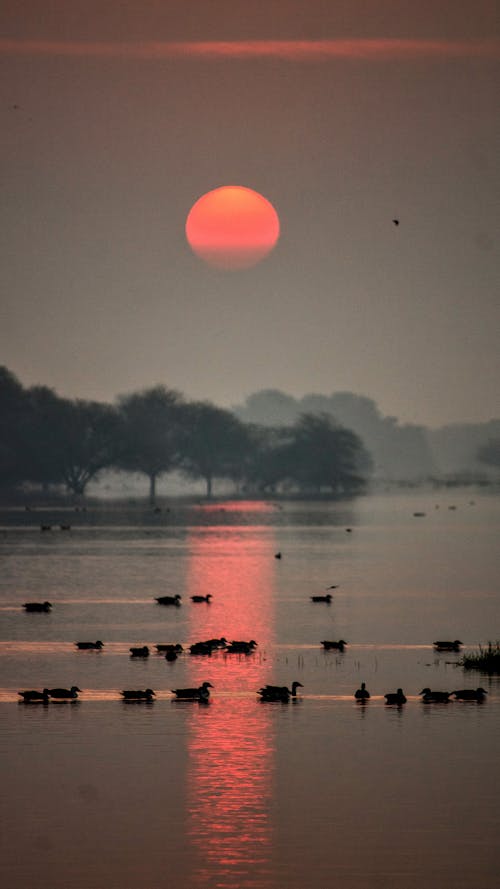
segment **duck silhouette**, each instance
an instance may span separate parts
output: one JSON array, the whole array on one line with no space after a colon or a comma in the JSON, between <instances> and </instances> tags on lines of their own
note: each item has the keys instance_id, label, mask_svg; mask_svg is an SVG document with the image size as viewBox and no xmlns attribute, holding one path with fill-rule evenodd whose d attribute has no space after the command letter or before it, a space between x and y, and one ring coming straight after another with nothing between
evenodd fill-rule
<instances>
[{"instance_id":1,"label":"duck silhouette","mask_svg":"<svg viewBox=\"0 0 500 889\"><path fill-rule=\"evenodd\" d=\"M210 694L209 689L214 687L209 681L205 681L198 687L175 689L170 690L176 695L176 700L189 700L208 701L209 696Z\"/></svg>"},{"instance_id":2,"label":"duck silhouette","mask_svg":"<svg viewBox=\"0 0 500 889\"><path fill-rule=\"evenodd\" d=\"M265 686L258 690L257 694L261 696L261 701L275 701L288 702L290 697L295 698L296 696L296 691L298 687L303 687L302 683L295 681L293 681L291 690L286 686L265 685Z\"/></svg>"},{"instance_id":3,"label":"duck silhouette","mask_svg":"<svg viewBox=\"0 0 500 889\"><path fill-rule=\"evenodd\" d=\"M420 692L423 702L448 703L450 698L451 692L433 691L427 687Z\"/></svg>"},{"instance_id":4,"label":"duck silhouette","mask_svg":"<svg viewBox=\"0 0 500 889\"><path fill-rule=\"evenodd\" d=\"M310 596L311 601L315 603L321 603L321 602L330 604L332 600L332 594L328 593L324 595L316 595Z\"/></svg>"},{"instance_id":5,"label":"duck silhouette","mask_svg":"<svg viewBox=\"0 0 500 889\"><path fill-rule=\"evenodd\" d=\"M75 642L76 647L80 650L101 650L103 647L103 643L100 639L95 642Z\"/></svg>"},{"instance_id":6,"label":"duck silhouette","mask_svg":"<svg viewBox=\"0 0 500 889\"><path fill-rule=\"evenodd\" d=\"M210 599L212 598L212 594L208 593L210 594L202 595L195 595L191 596L191 600L196 603L200 603L205 602L209 604L210 604Z\"/></svg>"},{"instance_id":7,"label":"duck silhouette","mask_svg":"<svg viewBox=\"0 0 500 889\"><path fill-rule=\"evenodd\" d=\"M367 700L370 698L370 694L366 688L365 682L362 682L360 688L356 690L355 695L354 694L355 699L362 702Z\"/></svg>"},{"instance_id":8,"label":"duck silhouette","mask_svg":"<svg viewBox=\"0 0 500 889\"><path fill-rule=\"evenodd\" d=\"M161 605L167 605L180 607L181 603L181 597L178 593L174 596L170 596L166 595L167 596L156 597L156 602Z\"/></svg>"},{"instance_id":9,"label":"duck silhouette","mask_svg":"<svg viewBox=\"0 0 500 889\"><path fill-rule=\"evenodd\" d=\"M337 641L324 640L321 643L325 650L337 650L343 652L345 647L347 644L346 640L341 639Z\"/></svg>"},{"instance_id":10,"label":"duck silhouette","mask_svg":"<svg viewBox=\"0 0 500 889\"><path fill-rule=\"evenodd\" d=\"M403 692L402 688L398 688L396 693L387 693L384 695L387 704L395 704L400 705L406 703L407 699Z\"/></svg>"},{"instance_id":11,"label":"duck silhouette","mask_svg":"<svg viewBox=\"0 0 500 889\"><path fill-rule=\"evenodd\" d=\"M451 692L456 698L457 700L470 701L483 701L488 692L481 687L476 688L478 689L462 689Z\"/></svg>"},{"instance_id":12,"label":"duck silhouette","mask_svg":"<svg viewBox=\"0 0 500 889\"><path fill-rule=\"evenodd\" d=\"M74 699L78 698L78 694L82 690L78 687L73 685L70 689L64 688L58 688L46 689L51 698L58 699Z\"/></svg>"},{"instance_id":13,"label":"duck silhouette","mask_svg":"<svg viewBox=\"0 0 500 889\"><path fill-rule=\"evenodd\" d=\"M150 652L148 646L145 645L141 647L132 647L129 649L132 658L144 658L149 657Z\"/></svg>"},{"instance_id":14,"label":"duck silhouette","mask_svg":"<svg viewBox=\"0 0 500 889\"><path fill-rule=\"evenodd\" d=\"M47 703L49 699L49 693L48 689L44 688L42 692L35 690L21 691L17 693L22 697L24 703Z\"/></svg>"},{"instance_id":15,"label":"duck silhouette","mask_svg":"<svg viewBox=\"0 0 500 889\"><path fill-rule=\"evenodd\" d=\"M23 604L23 608L28 612L43 612L47 613L52 609L52 605L48 600L43 602L28 602Z\"/></svg>"},{"instance_id":16,"label":"duck silhouette","mask_svg":"<svg viewBox=\"0 0 500 889\"><path fill-rule=\"evenodd\" d=\"M434 642L433 645L436 650L444 652L450 651L459 651L463 643L457 639L452 641L446 640L439 640Z\"/></svg>"},{"instance_id":17,"label":"duck silhouette","mask_svg":"<svg viewBox=\"0 0 500 889\"><path fill-rule=\"evenodd\" d=\"M151 701L155 695L155 693L152 689L148 688L144 690L124 690L120 692L122 696L125 701L131 701L142 700Z\"/></svg>"}]
</instances>

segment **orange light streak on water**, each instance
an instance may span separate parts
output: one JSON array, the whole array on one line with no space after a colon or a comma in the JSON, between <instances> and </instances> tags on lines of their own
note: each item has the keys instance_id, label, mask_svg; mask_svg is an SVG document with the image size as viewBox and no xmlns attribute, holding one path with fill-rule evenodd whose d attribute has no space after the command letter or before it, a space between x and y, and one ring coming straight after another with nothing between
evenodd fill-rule
<instances>
[{"instance_id":1,"label":"orange light streak on water","mask_svg":"<svg viewBox=\"0 0 500 889\"><path fill-rule=\"evenodd\" d=\"M188 755L187 830L193 853L192 887L214 885L226 889L266 885L272 838L270 813L274 775L274 730L271 709L259 702L255 691L270 678L271 665L262 654L274 640L273 578L274 562L272 537L262 546L262 537L210 528L193 533L188 584L190 594L211 591L214 597L213 604L193 607L191 637L202 639L226 636L229 641L254 638L258 643L256 653L249 656L221 655L191 659L189 666L194 685L208 678L214 686L210 706L194 706L188 725ZM224 690L239 691L241 695L224 697Z\"/></svg>"}]
</instances>

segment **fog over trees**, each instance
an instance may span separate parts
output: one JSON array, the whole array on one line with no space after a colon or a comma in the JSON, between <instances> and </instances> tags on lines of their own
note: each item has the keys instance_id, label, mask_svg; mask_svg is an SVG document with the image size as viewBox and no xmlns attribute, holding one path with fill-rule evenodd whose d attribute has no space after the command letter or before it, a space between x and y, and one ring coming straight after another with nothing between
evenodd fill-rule
<instances>
[{"instance_id":1,"label":"fog over trees","mask_svg":"<svg viewBox=\"0 0 500 889\"><path fill-rule=\"evenodd\" d=\"M346 391L329 396L314 394L298 399L272 388L253 393L244 404L230 411L207 402L188 401L181 393L161 385L118 396L113 404L65 398L43 385L25 388L7 368L0 366L0 488L4 493L66 491L76 498L84 495L90 482L99 479L105 470L144 475L148 482L150 503L155 504L158 480L173 474L204 483L207 498L213 496L215 482L227 481L241 494L300 494L314 496L343 496L362 491L372 475L378 480L413 483L446 476L447 471L465 479L474 471L497 479L500 462L500 421L432 430L409 424L400 425L395 417L383 417L373 400Z\"/></svg>"},{"instance_id":2,"label":"fog over trees","mask_svg":"<svg viewBox=\"0 0 500 889\"><path fill-rule=\"evenodd\" d=\"M481 457L481 450L491 440L500 440L500 418L479 424L466 423L448 425L435 429L413 424L401 424L396 417L382 415L377 405L371 398L349 392L336 392L330 395L312 394L297 398L275 389L265 389L251 394L243 403L232 408L241 420L266 426L286 426L294 423L302 413L325 414L335 418L342 425L356 432L373 459L373 477L381 481L396 482L423 482L430 479L445 480L495 479L494 463Z\"/></svg>"}]
</instances>

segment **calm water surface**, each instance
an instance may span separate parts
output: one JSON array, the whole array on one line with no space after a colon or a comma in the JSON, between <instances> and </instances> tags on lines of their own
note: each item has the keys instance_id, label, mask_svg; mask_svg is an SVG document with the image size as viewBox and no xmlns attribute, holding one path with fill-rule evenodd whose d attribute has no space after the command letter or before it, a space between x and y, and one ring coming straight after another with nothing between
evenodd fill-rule
<instances>
[{"instance_id":1,"label":"calm water surface","mask_svg":"<svg viewBox=\"0 0 500 889\"><path fill-rule=\"evenodd\" d=\"M137 507L83 512L0 510L0 694L2 793L1 872L6 889L121 889L183 887L198 889L328 889L423 889L497 889L499 882L500 783L499 779L500 691L498 679L462 672L456 654L436 655L431 644L437 638L462 639L466 648L500 638L499 556L500 499L485 494L453 491L361 498L350 504L323 503L176 505L158 515ZM259 644L253 656L180 657L172 664L154 653L145 661L130 660L129 646L164 642L190 643L223 634L227 639L255 639ZM444 690L481 685L489 691L485 704L424 705L417 695L424 686ZM78 702L27 706L18 703L17 690L74 684L83 689ZM301 681L300 698L288 704L265 704L255 694L263 683L289 684ZM209 706L174 701L171 689L208 680L214 685ZM158 694L154 704L122 703L119 690L150 687ZM383 693L403 686L409 702L401 709L384 705ZM22 602L47 599L54 603L51 614L25 614ZM364 679L373 696L365 707L355 703L352 693ZM76 652L73 641L104 640L103 652ZM323 651L320 641L343 638L349 642L344 654ZM337 583L331 605L311 604L310 597ZM154 597L179 592L181 608L158 607ZM211 605L191 603L190 595L212 593ZM53 523L53 531L40 533L40 523Z\"/></svg>"}]
</instances>

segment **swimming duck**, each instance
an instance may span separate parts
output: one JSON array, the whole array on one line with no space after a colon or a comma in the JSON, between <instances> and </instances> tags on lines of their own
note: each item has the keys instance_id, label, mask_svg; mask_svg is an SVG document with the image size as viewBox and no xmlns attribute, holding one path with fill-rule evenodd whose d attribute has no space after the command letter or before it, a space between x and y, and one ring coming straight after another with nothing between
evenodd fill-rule
<instances>
[{"instance_id":1,"label":"swimming duck","mask_svg":"<svg viewBox=\"0 0 500 889\"><path fill-rule=\"evenodd\" d=\"M95 642L75 642L76 647L80 650L101 650L103 647L103 643L100 639Z\"/></svg>"},{"instance_id":2,"label":"swimming duck","mask_svg":"<svg viewBox=\"0 0 500 889\"><path fill-rule=\"evenodd\" d=\"M170 662L177 660L178 655L176 651L174 650L167 650L165 654L165 659Z\"/></svg>"},{"instance_id":3,"label":"swimming duck","mask_svg":"<svg viewBox=\"0 0 500 889\"><path fill-rule=\"evenodd\" d=\"M212 598L212 594L208 594L204 595L195 595L191 596L191 600L196 603L200 603L205 602L209 604L210 604L210 599Z\"/></svg>"},{"instance_id":4,"label":"swimming duck","mask_svg":"<svg viewBox=\"0 0 500 889\"><path fill-rule=\"evenodd\" d=\"M157 651L162 653L172 651L176 653L179 653L183 651L183 646L178 643L166 643L162 644L160 643L155 646Z\"/></svg>"},{"instance_id":5,"label":"swimming duck","mask_svg":"<svg viewBox=\"0 0 500 889\"><path fill-rule=\"evenodd\" d=\"M147 645L140 647L132 647L128 650L131 652L131 657L142 658L149 657L149 649Z\"/></svg>"},{"instance_id":6,"label":"swimming duck","mask_svg":"<svg viewBox=\"0 0 500 889\"><path fill-rule=\"evenodd\" d=\"M60 699L74 699L78 698L78 692L81 692L81 689L76 686L73 686L69 689L61 688L57 688L47 689L48 694L53 698Z\"/></svg>"},{"instance_id":7,"label":"swimming duck","mask_svg":"<svg viewBox=\"0 0 500 889\"><path fill-rule=\"evenodd\" d=\"M174 596L166 596L156 597L157 603L161 605L171 605L179 607L181 604L181 597L178 593Z\"/></svg>"},{"instance_id":8,"label":"swimming duck","mask_svg":"<svg viewBox=\"0 0 500 889\"><path fill-rule=\"evenodd\" d=\"M341 639L337 641L331 641L325 640L321 642L325 650L337 650L343 652L346 645L347 645L346 641Z\"/></svg>"},{"instance_id":9,"label":"swimming duck","mask_svg":"<svg viewBox=\"0 0 500 889\"><path fill-rule=\"evenodd\" d=\"M25 703L42 702L47 703L49 699L49 692L46 688L41 692L34 690L21 691L17 693L23 698L23 702Z\"/></svg>"},{"instance_id":10,"label":"swimming duck","mask_svg":"<svg viewBox=\"0 0 500 889\"><path fill-rule=\"evenodd\" d=\"M463 643L459 640L449 641L440 640L433 643L434 647L437 651L444 651L442 652L451 651L459 651Z\"/></svg>"},{"instance_id":11,"label":"swimming duck","mask_svg":"<svg viewBox=\"0 0 500 889\"><path fill-rule=\"evenodd\" d=\"M287 702L290 697L296 698L296 689L299 687L303 687L302 683L294 680L291 691L287 686L280 687L282 686L267 685L259 689L257 693L261 695L261 700L266 701L282 701Z\"/></svg>"},{"instance_id":12,"label":"swimming duck","mask_svg":"<svg viewBox=\"0 0 500 889\"><path fill-rule=\"evenodd\" d=\"M148 688L144 690L125 690L121 691L121 696L122 694L124 700L144 700L151 701L155 695L155 693L152 689Z\"/></svg>"},{"instance_id":13,"label":"swimming duck","mask_svg":"<svg viewBox=\"0 0 500 889\"><path fill-rule=\"evenodd\" d=\"M261 701L278 701L287 702L291 697L296 698L296 689L299 687L303 687L301 682L293 681L291 690L284 686L283 687L279 686L267 685L256 692L261 695Z\"/></svg>"},{"instance_id":14,"label":"swimming duck","mask_svg":"<svg viewBox=\"0 0 500 889\"><path fill-rule=\"evenodd\" d=\"M203 642L201 641L190 645L190 654L197 656L212 656L213 647L207 642Z\"/></svg>"},{"instance_id":15,"label":"swimming duck","mask_svg":"<svg viewBox=\"0 0 500 889\"><path fill-rule=\"evenodd\" d=\"M213 688L212 684L206 680L201 686L192 688L174 689L170 690L176 695L176 699L181 700L193 700L208 701L209 695L209 688Z\"/></svg>"},{"instance_id":16,"label":"swimming duck","mask_svg":"<svg viewBox=\"0 0 500 889\"><path fill-rule=\"evenodd\" d=\"M456 690L450 693L454 695L457 700L472 701L472 700L479 701L483 701L488 692L481 687L476 688L478 689L466 689Z\"/></svg>"},{"instance_id":17,"label":"swimming duck","mask_svg":"<svg viewBox=\"0 0 500 889\"><path fill-rule=\"evenodd\" d=\"M23 604L23 608L28 612L49 612L52 607L51 603L47 601L42 602L28 602Z\"/></svg>"},{"instance_id":18,"label":"swimming duck","mask_svg":"<svg viewBox=\"0 0 500 889\"><path fill-rule=\"evenodd\" d=\"M427 702L448 703L451 693L449 692L437 691L433 691L427 687L420 692L423 702Z\"/></svg>"},{"instance_id":19,"label":"swimming duck","mask_svg":"<svg viewBox=\"0 0 500 889\"><path fill-rule=\"evenodd\" d=\"M253 653L255 647L258 647L254 639L249 641L232 641L226 648L226 653L240 653L249 654Z\"/></svg>"},{"instance_id":20,"label":"swimming duck","mask_svg":"<svg viewBox=\"0 0 500 889\"><path fill-rule=\"evenodd\" d=\"M330 604L332 600L332 596L329 592L325 595L315 595L310 597L311 601L315 603L318 603L322 602Z\"/></svg>"},{"instance_id":21,"label":"swimming duck","mask_svg":"<svg viewBox=\"0 0 500 889\"><path fill-rule=\"evenodd\" d=\"M360 688L356 691L354 696L356 700L360 701L364 701L370 699L370 694L366 688L365 682L362 682Z\"/></svg>"},{"instance_id":22,"label":"swimming duck","mask_svg":"<svg viewBox=\"0 0 500 889\"><path fill-rule=\"evenodd\" d=\"M398 704L398 705L406 703L407 700L401 688L398 688L396 693L388 693L384 695L387 704Z\"/></svg>"}]
</instances>

